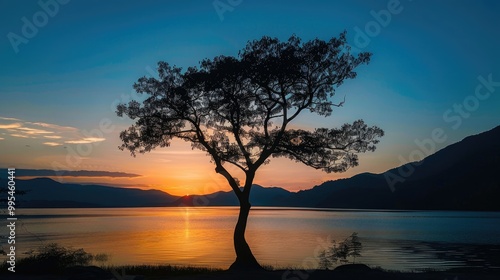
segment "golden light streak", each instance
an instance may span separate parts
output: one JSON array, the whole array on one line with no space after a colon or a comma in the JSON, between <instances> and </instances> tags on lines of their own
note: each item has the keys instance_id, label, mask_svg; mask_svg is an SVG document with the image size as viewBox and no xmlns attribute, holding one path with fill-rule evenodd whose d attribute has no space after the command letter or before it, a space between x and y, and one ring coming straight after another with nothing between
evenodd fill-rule
<instances>
[{"instance_id":1,"label":"golden light streak","mask_svg":"<svg viewBox=\"0 0 500 280\"><path fill-rule=\"evenodd\" d=\"M13 123L11 124L0 124L0 129L13 129L20 128L22 125L19 123Z\"/></svg>"},{"instance_id":2,"label":"golden light streak","mask_svg":"<svg viewBox=\"0 0 500 280\"><path fill-rule=\"evenodd\" d=\"M65 141L65 143L72 144L86 144L90 143L101 142L107 140L104 138L91 137L87 138L84 138L80 140L73 140Z\"/></svg>"},{"instance_id":3,"label":"golden light streak","mask_svg":"<svg viewBox=\"0 0 500 280\"><path fill-rule=\"evenodd\" d=\"M61 146L62 144L54 142L46 142L42 144L45 144L43 145L52 146Z\"/></svg>"}]
</instances>

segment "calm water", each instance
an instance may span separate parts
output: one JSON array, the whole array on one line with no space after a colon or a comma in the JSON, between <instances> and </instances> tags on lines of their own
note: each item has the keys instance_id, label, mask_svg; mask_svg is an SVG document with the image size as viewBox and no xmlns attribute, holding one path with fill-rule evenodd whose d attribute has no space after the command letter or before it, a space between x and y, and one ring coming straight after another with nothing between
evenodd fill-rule
<instances>
[{"instance_id":1,"label":"calm water","mask_svg":"<svg viewBox=\"0 0 500 280\"><path fill-rule=\"evenodd\" d=\"M379 266L387 269L416 270L427 268L444 269L459 266L500 267L500 212L394 211L315 210L311 209L254 207L251 212L247 232L247 240L260 263L282 267L287 266L316 267L318 253L327 246L330 240L342 241L353 232L357 232L363 245L362 256L356 260L372 266ZM46 243L56 242L66 246L82 248L91 253L106 253L110 255L108 264L160 264L195 265L227 268L235 258L232 241L232 235L238 212L237 207L213 207L209 208L128 208L106 209L20 209L17 231L18 254ZM5 226L0 233L6 235Z\"/></svg>"}]
</instances>

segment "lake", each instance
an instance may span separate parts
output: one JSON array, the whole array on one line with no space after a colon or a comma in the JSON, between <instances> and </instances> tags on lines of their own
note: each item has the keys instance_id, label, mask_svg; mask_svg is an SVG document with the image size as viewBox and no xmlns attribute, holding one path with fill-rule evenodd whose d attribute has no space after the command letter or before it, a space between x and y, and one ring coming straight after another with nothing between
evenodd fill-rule
<instances>
[{"instance_id":1,"label":"lake","mask_svg":"<svg viewBox=\"0 0 500 280\"><path fill-rule=\"evenodd\" d=\"M255 207L251 210L246 236L249 244L260 263L280 267L298 267L315 268L318 264L317 257L320 251L326 248L331 240L341 241L356 231L363 246L361 254L355 261L388 269L406 270L443 269L455 267L500 267L500 212L407 211L382 211ZM47 243L56 242L62 245L82 248L91 253L105 253L109 255L108 264L161 264L206 266L227 268L235 258L232 236L238 213L238 207L215 207L173 208L96 208L74 209L18 209L17 236L17 255ZM7 234L5 225L1 230L2 237Z\"/></svg>"}]
</instances>

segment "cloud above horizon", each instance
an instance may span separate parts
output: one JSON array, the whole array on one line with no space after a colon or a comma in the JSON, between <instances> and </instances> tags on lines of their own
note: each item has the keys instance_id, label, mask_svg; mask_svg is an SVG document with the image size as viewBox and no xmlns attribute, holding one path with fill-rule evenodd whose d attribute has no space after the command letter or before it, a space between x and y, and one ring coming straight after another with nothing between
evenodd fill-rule
<instances>
[{"instance_id":1,"label":"cloud above horizon","mask_svg":"<svg viewBox=\"0 0 500 280\"><path fill-rule=\"evenodd\" d=\"M2 135L19 138L36 139L46 140L40 143L43 145L52 146L61 146L65 144L87 144L105 141L107 138L91 137L87 137L83 136L78 128L73 127L41 122L32 122L10 117L0 117L0 131L3 132ZM6 140L3 136L0 140ZM51 141L46 141L51 138Z\"/></svg>"},{"instance_id":2,"label":"cloud above horizon","mask_svg":"<svg viewBox=\"0 0 500 280\"><path fill-rule=\"evenodd\" d=\"M83 144L99 142L107 140L104 138L92 137L88 137L80 140L77 140L65 141L65 143L74 144Z\"/></svg>"},{"instance_id":3,"label":"cloud above horizon","mask_svg":"<svg viewBox=\"0 0 500 280\"><path fill-rule=\"evenodd\" d=\"M126 178L141 177L142 175L130 173L120 172L116 172L93 170L77 170L79 171L61 170L37 169L16 169L16 177L62 177L105 177L122 178Z\"/></svg>"},{"instance_id":4,"label":"cloud above horizon","mask_svg":"<svg viewBox=\"0 0 500 280\"><path fill-rule=\"evenodd\" d=\"M63 145L61 143L53 142L45 142L42 144L49 146L59 146Z\"/></svg>"}]
</instances>

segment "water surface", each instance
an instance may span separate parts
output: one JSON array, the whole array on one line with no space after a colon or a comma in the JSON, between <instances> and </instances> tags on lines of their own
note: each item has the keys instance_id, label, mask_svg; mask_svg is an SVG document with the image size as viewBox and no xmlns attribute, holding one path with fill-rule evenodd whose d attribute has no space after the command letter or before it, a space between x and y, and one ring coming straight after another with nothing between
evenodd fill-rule
<instances>
[{"instance_id":1,"label":"water surface","mask_svg":"<svg viewBox=\"0 0 500 280\"><path fill-rule=\"evenodd\" d=\"M296 266L314 268L318 263L317 254L329 245L331 240L342 241L352 233L357 232L363 245L362 256L355 261L388 269L415 270L428 268L443 269L454 267L500 267L500 212L398 211L380 211L254 207L251 212L247 229L247 239L259 262L279 267ZM46 243L56 242L62 245L83 248L88 252L110 254L108 264L164 264L209 266L227 268L235 258L232 240L233 229L237 219L238 207L197 207L193 208L101 208L79 209L19 209L17 233L18 254ZM3 228L2 235L7 235Z\"/></svg>"}]
</instances>

